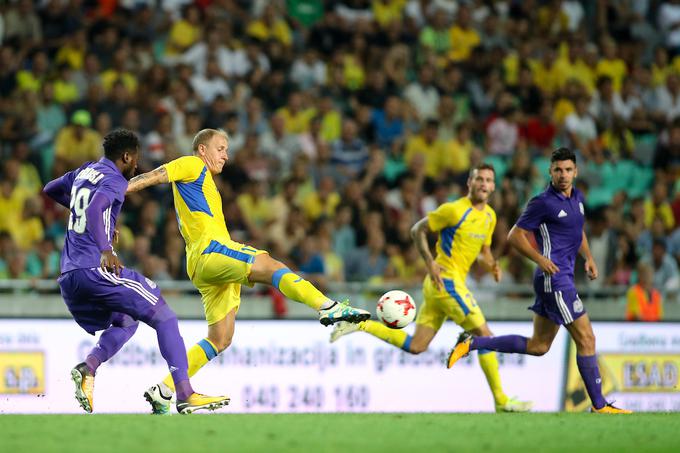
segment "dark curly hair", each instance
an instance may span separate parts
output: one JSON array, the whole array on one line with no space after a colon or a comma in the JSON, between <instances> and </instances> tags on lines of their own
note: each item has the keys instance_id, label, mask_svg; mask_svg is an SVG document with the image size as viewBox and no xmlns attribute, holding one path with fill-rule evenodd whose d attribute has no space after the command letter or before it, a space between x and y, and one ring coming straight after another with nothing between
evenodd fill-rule
<instances>
[{"instance_id":1,"label":"dark curly hair","mask_svg":"<svg viewBox=\"0 0 680 453\"><path fill-rule=\"evenodd\" d=\"M138 136L132 131L125 129L117 129L110 132L104 137L103 144L105 157L114 162L117 160L127 151L131 153L135 153L139 151L140 143Z\"/></svg>"}]
</instances>

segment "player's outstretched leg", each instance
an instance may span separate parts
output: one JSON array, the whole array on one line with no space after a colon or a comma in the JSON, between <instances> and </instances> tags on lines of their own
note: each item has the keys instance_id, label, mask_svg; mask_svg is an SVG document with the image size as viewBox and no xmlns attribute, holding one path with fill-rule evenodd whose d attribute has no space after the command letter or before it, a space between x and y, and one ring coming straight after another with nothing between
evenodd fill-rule
<instances>
[{"instance_id":1,"label":"player's outstretched leg","mask_svg":"<svg viewBox=\"0 0 680 453\"><path fill-rule=\"evenodd\" d=\"M94 376L94 372L92 372L84 361L74 367L71 371L71 378L75 385L75 398L86 412L92 413L93 409Z\"/></svg>"},{"instance_id":2,"label":"player's outstretched leg","mask_svg":"<svg viewBox=\"0 0 680 453\"><path fill-rule=\"evenodd\" d=\"M278 289L288 298L304 304L318 311L320 323L326 326L342 321L357 323L370 319L370 313L362 309L351 307L347 299L340 302L334 301L328 298L311 283L289 269L282 263L274 259L265 253L257 255L253 264L248 278L250 282L268 284Z\"/></svg>"},{"instance_id":3,"label":"player's outstretched leg","mask_svg":"<svg viewBox=\"0 0 680 453\"><path fill-rule=\"evenodd\" d=\"M413 336L408 335L404 330L390 328L379 322L369 320L355 324L344 321L339 322L335 325L330 337L330 342L332 343L340 339L341 337L354 332L361 331L368 333L373 336L382 340L407 352L411 352L410 347Z\"/></svg>"}]
</instances>

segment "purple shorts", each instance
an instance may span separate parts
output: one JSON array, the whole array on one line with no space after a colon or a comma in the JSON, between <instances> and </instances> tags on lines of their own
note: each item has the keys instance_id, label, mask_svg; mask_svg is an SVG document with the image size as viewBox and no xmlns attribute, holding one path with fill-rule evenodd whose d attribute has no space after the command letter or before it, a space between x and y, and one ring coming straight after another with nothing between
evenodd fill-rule
<instances>
[{"instance_id":1,"label":"purple shorts","mask_svg":"<svg viewBox=\"0 0 680 453\"><path fill-rule=\"evenodd\" d=\"M542 287L535 287L536 297L534 305L528 308L537 314L551 320L559 325L566 325L570 324L586 313L585 307L579 297L575 288L570 289L558 290L551 292L544 292Z\"/></svg>"},{"instance_id":2,"label":"purple shorts","mask_svg":"<svg viewBox=\"0 0 680 453\"><path fill-rule=\"evenodd\" d=\"M135 271L127 269L122 269L120 277L99 268L90 269L77 269L61 275L58 280L63 298L75 321L86 331L91 334L110 327L113 313L124 313L136 320L146 322L150 320L157 308L165 304L160 294L160 290L154 282Z\"/></svg>"}]
</instances>

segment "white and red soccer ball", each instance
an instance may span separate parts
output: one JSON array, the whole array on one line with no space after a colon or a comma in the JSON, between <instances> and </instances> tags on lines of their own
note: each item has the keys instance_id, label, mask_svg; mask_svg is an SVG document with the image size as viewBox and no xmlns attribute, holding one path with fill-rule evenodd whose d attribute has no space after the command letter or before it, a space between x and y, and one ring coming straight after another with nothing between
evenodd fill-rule
<instances>
[{"instance_id":1,"label":"white and red soccer ball","mask_svg":"<svg viewBox=\"0 0 680 453\"><path fill-rule=\"evenodd\" d=\"M416 306L412 297L404 291L398 290L387 291L379 300L376 311L378 318L387 326L391 328L398 329L405 327L415 319L416 313Z\"/></svg>"}]
</instances>

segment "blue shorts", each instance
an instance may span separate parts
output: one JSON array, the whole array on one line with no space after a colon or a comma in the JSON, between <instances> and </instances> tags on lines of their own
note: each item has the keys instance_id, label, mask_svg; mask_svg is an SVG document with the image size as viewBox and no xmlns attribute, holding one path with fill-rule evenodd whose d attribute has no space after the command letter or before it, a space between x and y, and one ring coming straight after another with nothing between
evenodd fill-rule
<instances>
[{"instance_id":1,"label":"blue shorts","mask_svg":"<svg viewBox=\"0 0 680 453\"><path fill-rule=\"evenodd\" d=\"M165 304L160 294L160 290L154 282L135 271L127 269L123 269L120 276L104 271L98 267L90 269L77 269L61 275L58 280L63 298L74 319L84 330L93 335L98 331L108 328L111 324L114 313L124 313L136 320L149 321L156 311Z\"/></svg>"},{"instance_id":2,"label":"blue shorts","mask_svg":"<svg viewBox=\"0 0 680 453\"><path fill-rule=\"evenodd\" d=\"M570 289L558 290L551 292L544 292L541 284L540 288L535 286L536 297L534 305L528 308L537 314L551 320L559 325L568 325L586 313L585 307L579 297L575 288Z\"/></svg>"}]
</instances>

